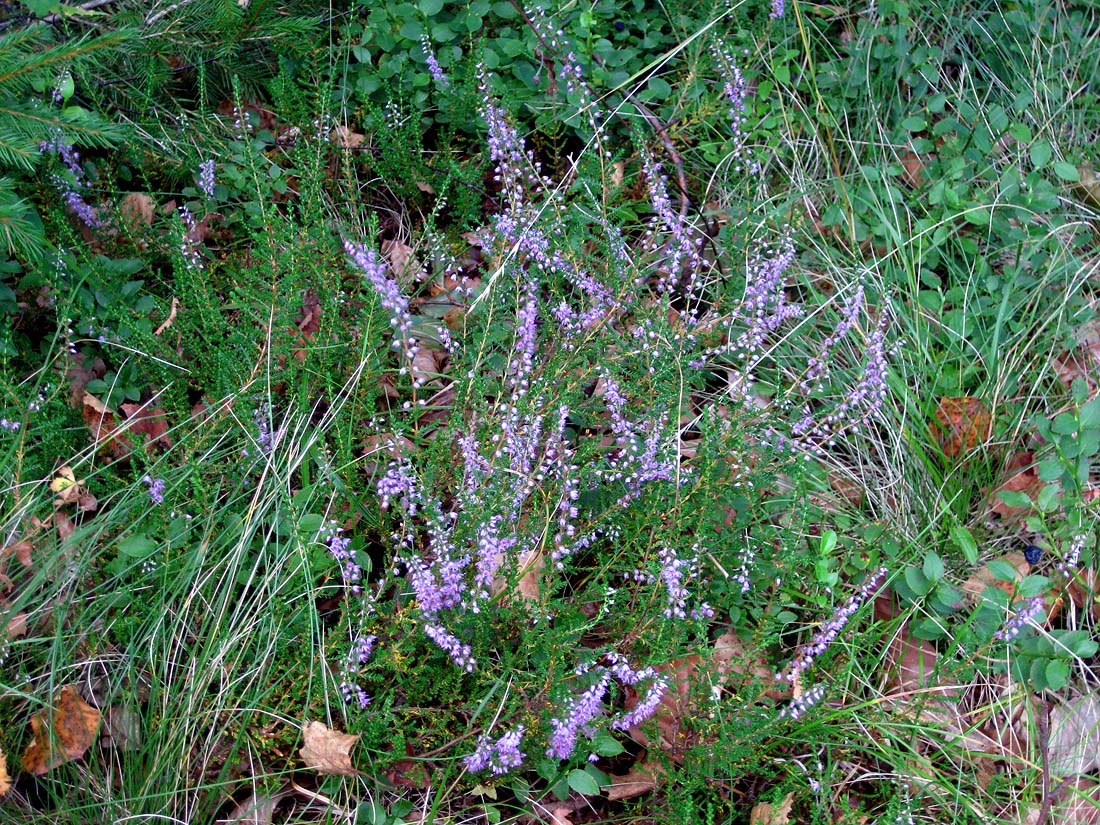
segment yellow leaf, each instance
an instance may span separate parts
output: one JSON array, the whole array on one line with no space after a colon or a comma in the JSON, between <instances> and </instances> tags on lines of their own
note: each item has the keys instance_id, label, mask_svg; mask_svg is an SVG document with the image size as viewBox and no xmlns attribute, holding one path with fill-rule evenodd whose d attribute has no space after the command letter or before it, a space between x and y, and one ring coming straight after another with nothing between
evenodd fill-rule
<instances>
[{"instance_id":1,"label":"yellow leaf","mask_svg":"<svg viewBox=\"0 0 1100 825\"><path fill-rule=\"evenodd\" d=\"M58 474L50 484L50 490L55 493L60 493L69 488L79 483L76 479L72 469L67 464L58 470Z\"/></svg>"}]
</instances>

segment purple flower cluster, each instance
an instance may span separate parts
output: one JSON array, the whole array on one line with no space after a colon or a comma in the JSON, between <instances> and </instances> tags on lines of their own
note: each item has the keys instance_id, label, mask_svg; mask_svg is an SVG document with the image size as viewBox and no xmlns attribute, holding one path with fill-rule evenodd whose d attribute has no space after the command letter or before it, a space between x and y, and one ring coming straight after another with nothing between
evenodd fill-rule
<instances>
[{"instance_id":1,"label":"purple flower cluster","mask_svg":"<svg viewBox=\"0 0 1100 825\"><path fill-rule=\"evenodd\" d=\"M394 280L387 277L385 263L381 262L374 251L345 239L344 244L345 250L354 263L364 274L378 296L382 308L390 314L390 324L393 329L393 349L400 350L407 365L401 368L402 374L408 371L419 348L417 341L412 335L412 317L410 313L408 299L404 296L398 283Z\"/></svg>"},{"instance_id":2,"label":"purple flower cluster","mask_svg":"<svg viewBox=\"0 0 1100 825\"><path fill-rule=\"evenodd\" d=\"M351 547L351 539L340 535L341 529L333 523L327 527L327 535L324 542L333 558L339 564L344 585L353 595L361 592L362 569L357 560L355 552Z\"/></svg>"},{"instance_id":3,"label":"purple flower cluster","mask_svg":"<svg viewBox=\"0 0 1100 825\"><path fill-rule=\"evenodd\" d=\"M838 406L821 419L817 420L807 408L802 417L792 428L791 433L796 442L808 453L821 453L824 447L834 445L838 439L847 434L856 431L878 414L888 394L888 375L890 350L886 343L886 334L889 324L889 313L884 309L878 323L869 339L862 369L854 387L850 388Z\"/></svg>"},{"instance_id":4,"label":"purple flower cluster","mask_svg":"<svg viewBox=\"0 0 1100 825\"><path fill-rule=\"evenodd\" d=\"M6 430L11 432L15 432L19 430L21 426L21 423L17 421L10 421L5 418L0 418L0 430Z\"/></svg>"},{"instance_id":5,"label":"purple flower cluster","mask_svg":"<svg viewBox=\"0 0 1100 825\"><path fill-rule=\"evenodd\" d=\"M373 652L376 637L372 635L360 636L353 640L347 659L344 666L340 688L345 703L355 702L361 709L365 709L372 699L365 689L354 680L353 676L359 673L363 666L367 664Z\"/></svg>"},{"instance_id":6,"label":"purple flower cluster","mask_svg":"<svg viewBox=\"0 0 1100 825\"><path fill-rule=\"evenodd\" d=\"M640 724L650 717L656 709L668 687L668 680L650 667L634 670L620 654L613 652L606 654L607 664L583 665L577 668L577 676L594 673L595 681L579 695L567 700L561 715L551 719L551 733L546 753L549 757L565 760L573 756L579 734L591 735L594 731L591 724L604 710L603 701L614 678L623 684L633 686L648 680L651 684L634 709L613 720L609 725L614 729L625 730Z\"/></svg>"},{"instance_id":7,"label":"purple flower cluster","mask_svg":"<svg viewBox=\"0 0 1100 825\"><path fill-rule=\"evenodd\" d=\"M785 7L785 0L772 0L772 9L768 16L772 19L778 19L784 17Z\"/></svg>"},{"instance_id":8,"label":"purple flower cluster","mask_svg":"<svg viewBox=\"0 0 1100 825\"><path fill-rule=\"evenodd\" d=\"M805 392L811 393L820 391L830 376L830 369L836 346L847 337L855 327L864 306L864 290L862 285L858 285L850 297L846 300L841 312L841 318L832 332L823 342L817 354L810 360L806 374L801 384L801 389Z\"/></svg>"},{"instance_id":9,"label":"purple flower cluster","mask_svg":"<svg viewBox=\"0 0 1100 825\"><path fill-rule=\"evenodd\" d=\"M667 591L667 605L663 613L666 618L684 620L688 618L696 619L709 618L714 615L714 611L705 601L689 612L686 607L690 594L686 584L698 574L699 548L697 544L693 549L694 555L690 557L680 557L673 548L663 547L659 550L661 569L660 577Z\"/></svg>"},{"instance_id":10,"label":"purple flower cluster","mask_svg":"<svg viewBox=\"0 0 1100 825\"><path fill-rule=\"evenodd\" d=\"M41 142L39 148L41 153L56 153L69 172L68 177L58 174L53 176L54 185L58 188L70 210L89 228L97 228L104 225L98 217L95 209L85 201L81 193L88 186L83 169L79 161L79 155L71 145L58 134L51 140Z\"/></svg>"},{"instance_id":11,"label":"purple flower cluster","mask_svg":"<svg viewBox=\"0 0 1100 825\"><path fill-rule=\"evenodd\" d=\"M1057 568L1062 574L1064 578L1071 579L1076 573L1082 552L1088 539L1088 534L1079 534L1074 536L1066 553L1064 558L1057 563Z\"/></svg>"},{"instance_id":12,"label":"purple flower cluster","mask_svg":"<svg viewBox=\"0 0 1100 825\"><path fill-rule=\"evenodd\" d=\"M165 499L164 496L166 485L164 479L154 478L149 475L144 475L141 480L148 485L148 494L150 499L154 504L159 505L163 504Z\"/></svg>"},{"instance_id":13,"label":"purple flower cluster","mask_svg":"<svg viewBox=\"0 0 1100 825\"><path fill-rule=\"evenodd\" d=\"M581 112L585 115L596 141L602 145L605 134L604 126L602 122L603 113L596 101L591 89L585 80L574 45L562 29L555 26L547 16L543 8L536 6L528 14L532 27L541 42L545 56L555 56L559 59L558 78L564 85L568 94L576 98ZM610 157L610 153L605 152L606 157Z\"/></svg>"},{"instance_id":14,"label":"purple flower cluster","mask_svg":"<svg viewBox=\"0 0 1100 825\"><path fill-rule=\"evenodd\" d=\"M203 266L201 257L198 252L197 225L193 215L187 206L179 207L178 212L184 227L184 231L180 247L181 256L188 271L201 270Z\"/></svg>"},{"instance_id":15,"label":"purple flower cluster","mask_svg":"<svg viewBox=\"0 0 1100 825\"><path fill-rule=\"evenodd\" d=\"M618 452L607 459L607 467L597 472L608 483L622 481L626 486L626 493L618 500L618 506L624 507L640 496L645 485L654 481L670 481L675 479L677 474L677 459L672 454L662 458L664 450L662 443L668 414L660 414L657 419L646 422L641 426L628 420L625 414L627 401L618 384L611 376L605 373L601 379L604 389L604 397L610 416L612 433L615 437Z\"/></svg>"},{"instance_id":16,"label":"purple flower cluster","mask_svg":"<svg viewBox=\"0 0 1100 825\"><path fill-rule=\"evenodd\" d=\"M700 248L704 238L685 219L684 215L673 208L671 198L668 193L668 180L649 151L643 149L641 153L642 167L655 216L648 229L643 247L648 253L659 252L659 277L656 285L658 292L670 292L677 286L686 270L691 275L684 291L692 296L697 282L693 275L701 268ZM659 240L666 234L670 238L667 242Z\"/></svg>"},{"instance_id":17,"label":"purple flower cluster","mask_svg":"<svg viewBox=\"0 0 1100 825\"><path fill-rule=\"evenodd\" d=\"M1003 627L994 634L994 638L1003 641L1010 641L1019 635L1024 628L1034 623L1039 616L1044 613L1044 602L1042 597L1034 597L1027 602Z\"/></svg>"},{"instance_id":18,"label":"purple flower cluster","mask_svg":"<svg viewBox=\"0 0 1100 825\"><path fill-rule=\"evenodd\" d=\"M467 769L472 772L479 772L488 768L492 774L503 775L515 768L520 767L525 757L520 747L525 730L524 726L520 726L502 735L495 743L486 736L480 737L475 752L464 759Z\"/></svg>"},{"instance_id":19,"label":"purple flower cluster","mask_svg":"<svg viewBox=\"0 0 1100 825\"><path fill-rule=\"evenodd\" d=\"M802 717L807 711L818 703L824 696L826 687L822 684L817 684L795 698L778 713L779 718L788 718L795 722Z\"/></svg>"},{"instance_id":20,"label":"purple flower cluster","mask_svg":"<svg viewBox=\"0 0 1100 825\"><path fill-rule=\"evenodd\" d=\"M429 71L434 81L440 89L448 89L450 86L450 82L439 63L431 47L428 36L425 33L421 38L421 44Z\"/></svg>"},{"instance_id":21,"label":"purple flower cluster","mask_svg":"<svg viewBox=\"0 0 1100 825\"><path fill-rule=\"evenodd\" d=\"M723 43L714 43L711 47L711 53L718 67L722 79L724 92L729 104L729 114L733 144L732 155L733 163L732 168L735 173L746 169L746 135L745 131L747 104L746 82L732 55Z\"/></svg>"},{"instance_id":22,"label":"purple flower cluster","mask_svg":"<svg viewBox=\"0 0 1100 825\"><path fill-rule=\"evenodd\" d=\"M798 675L808 669L816 658L824 652L839 635L852 617L882 583L888 571L884 566L867 579L859 589L842 605L838 608L808 644L801 648L798 654L790 664L784 678L789 682L793 682Z\"/></svg>"},{"instance_id":23,"label":"purple flower cluster","mask_svg":"<svg viewBox=\"0 0 1100 825\"><path fill-rule=\"evenodd\" d=\"M207 199L213 199L214 195L215 181L215 161L211 158L199 164L199 172L197 182L199 190L204 194Z\"/></svg>"}]
</instances>

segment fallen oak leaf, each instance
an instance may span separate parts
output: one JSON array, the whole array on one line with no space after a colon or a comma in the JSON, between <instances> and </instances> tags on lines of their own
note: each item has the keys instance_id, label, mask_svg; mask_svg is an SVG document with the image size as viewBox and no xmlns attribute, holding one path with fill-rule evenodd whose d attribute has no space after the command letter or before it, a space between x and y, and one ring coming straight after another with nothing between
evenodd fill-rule
<instances>
[{"instance_id":1,"label":"fallen oak leaf","mask_svg":"<svg viewBox=\"0 0 1100 825\"><path fill-rule=\"evenodd\" d=\"M22 756L24 770L36 775L42 775L65 762L81 758L95 740L100 721L100 712L84 701L74 686L68 685L61 688L56 701L56 706L49 715L42 712L31 718L32 739Z\"/></svg>"},{"instance_id":2,"label":"fallen oak leaf","mask_svg":"<svg viewBox=\"0 0 1100 825\"><path fill-rule=\"evenodd\" d=\"M350 752L359 736L339 732L331 729L322 723L310 720L303 727L304 744L300 751L300 755L307 767L324 774L355 777L361 773L352 766Z\"/></svg>"},{"instance_id":3,"label":"fallen oak leaf","mask_svg":"<svg viewBox=\"0 0 1100 825\"><path fill-rule=\"evenodd\" d=\"M11 789L11 783L7 768L6 757L2 748L0 748L0 797L4 796Z\"/></svg>"}]
</instances>

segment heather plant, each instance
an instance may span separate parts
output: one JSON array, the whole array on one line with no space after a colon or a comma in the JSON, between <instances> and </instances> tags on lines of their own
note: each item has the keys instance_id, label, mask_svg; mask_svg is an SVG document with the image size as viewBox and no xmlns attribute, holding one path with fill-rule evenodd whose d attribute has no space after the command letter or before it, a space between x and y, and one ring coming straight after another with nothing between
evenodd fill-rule
<instances>
[{"instance_id":1,"label":"heather plant","mask_svg":"<svg viewBox=\"0 0 1100 825\"><path fill-rule=\"evenodd\" d=\"M841 16L799 3L545 8L428 2L338 12L329 51L263 34L312 30L268 6L195 3L146 21L150 32L194 29L218 14L175 63L143 51L122 61L148 75L103 84L95 99L139 121L141 139L113 155L52 132L32 196L54 247L42 266L4 264L0 310L16 323L0 330L0 496L0 719L0 754L19 783L3 803L20 823L166 815L182 821L311 820L318 810L357 821L556 817L739 822L759 800L807 821L1024 818L1028 803L1061 804L1039 787L1045 747L1005 743L1003 733L1073 709L1047 703L1091 685L1095 404L1090 374L1062 387L1088 303L1085 235L1065 221L1082 100L1033 83L1034 112L1018 87L1060 61L1084 75L1091 57L1060 57L1062 45L1021 58L1007 45L1062 32L1089 43L1076 11L1053 21L1033 8L948 10L887 3ZM35 771L37 736L72 690L104 719L87 750ZM971 429L940 414L954 393L988 394L991 413ZM984 747L1000 760L987 785L967 780ZM125 190L148 190L153 217L133 221ZM1021 464L1007 445L1035 454L1007 491L1001 469ZM935 42L936 20L966 23L957 43ZM974 59L965 83L951 76L952 47ZM615 796L649 777L660 783L635 803ZM263 65L234 83L232 69L253 54ZM978 38L983 24L1012 35L997 45ZM1070 121L1068 138L1050 126L1055 108Z\"/></svg>"}]
</instances>

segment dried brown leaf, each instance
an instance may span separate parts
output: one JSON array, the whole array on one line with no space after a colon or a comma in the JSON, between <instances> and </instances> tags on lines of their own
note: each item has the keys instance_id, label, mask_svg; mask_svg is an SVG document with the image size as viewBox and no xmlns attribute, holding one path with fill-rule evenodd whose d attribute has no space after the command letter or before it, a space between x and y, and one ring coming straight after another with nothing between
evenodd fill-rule
<instances>
[{"instance_id":1,"label":"dried brown leaf","mask_svg":"<svg viewBox=\"0 0 1100 825\"><path fill-rule=\"evenodd\" d=\"M36 775L42 775L66 761L80 759L94 741L100 724L100 712L83 700L75 687L68 685L61 688L56 700L56 705L51 714L39 713L31 719L32 740L23 753L22 763L25 770Z\"/></svg>"},{"instance_id":2,"label":"dried brown leaf","mask_svg":"<svg viewBox=\"0 0 1100 825\"><path fill-rule=\"evenodd\" d=\"M103 728L99 743L101 748L112 747L122 752L136 750L140 745L142 740L141 723L140 716L134 708L126 705L111 705L106 711L103 722Z\"/></svg>"},{"instance_id":3,"label":"dried brown leaf","mask_svg":"<svg viewBox=\"0 0 1100 825\"><path fill-rule=\"evenodd\" d=\"M116 413L100 400L86 391L82 399L82 408L84 420L91 432L93 442L98 450L105 450L116 458L125 457L130 451L131 445L124 433L115 434L120 428L120 423Z\"/></svg>"},{"instance_id":4,"label":"dried brown leaf","mask_svg":"<svg viewBox=\"0 0 1100 825\"><path fill-rule=\"evenodd\" d=\"M1049 759L1051 772L1058 776L1065 776L1088 773L1100 764L1100 699L1094 694L1086 694L1070 702L1056 705L1051 709L1050 718Z\"/></svg>"},{"instance_id":5,"label":"dried brown leaf","mask_svg":"<svg viewBox=\"0 0 1100 825\"><path fill-rule=\"evenodd\" d=\"M794 792L789 792L783 800L776 804L763 802L755 804L750 812L750 825L786 825L790 820L790 815L793 805Z\"/></svg>"},{"instance_id":6,"label":"dried brown leaf","mask_svg":"<svg viewBox=\"0 0 1100 825\"><path fill-rule=\"evenodd\" d=\"M0 639L0 644L19 638L27 634L27 614L21 611L9 618L6 624L6 629L3 636Z\"/></svg>"},{"instance_id":7,"label":"dried brown leaf","mask_svg":"<svg viewBox=\"0 0 1100 825\"><path fill-rule=\"evenodd\" d=\"M150 407L150 401L143 404L126 403L121 405L120 409L126 416L125 427L130 432L143 435L147 446L171 447L171 438L167 435L168 425L165 409Z\"/></svg>"},{"instance_id":8,"label":"dried brown leaf","mask_svg":"<svg viewBox=\"0 0 1100 825\"><path fill-rule=\"evenodd\" d=\"M0 797L4 796L10 790L11 786L10 777L7 770L6 756L1 746L0 749Z\"/></svg>"},{"instance_id":9,"label":"dried brown leaf","mask_svg":"<svg viewBox=\"0 0 1100 825\"><path fill-rule=\"evenodd\" d=\"M273 794L253 793L246 799L238 803L224 820L218 820L226 825L271 825L275 811L281 800L290 793L284 790Z\"/></svg>"},{"instance_id":10,"label":"dried brown leaf","mask_svg":"<svg viewBox=\"0 0 1100 825\"><path fill-rule=\"evenodd\" d=\"M1051 810L1050 822L1077 825L1100 825L1100 784L1092 776L1079 776L1058 797Z\"/></svg>"},{"instance_id":11,"label":"dried brown leaf","mask_svg":"<svg viewBox=\"0 0 1100 825\"><path fill-rule=\"evenodd\" d=\"M945 456L952 459L962 457L977 447L988 442L992 433L992 419L988 406L981 399L966 396L962 397L944 397L940 399L931 428L932 432Z\"/></svg>"},{"instance_id":12,"label":"dried brown leaf","mask_svg":"<svg viewBox=\"0 0 1100 825\"><path fill-rule=\"evenodd\" d=\"M401 281L413 280L419 282L425 280L427 276L426 271L416 258L414 252L414 248L398 240L383 240L380 245L381 251L387 258L396 280Z\"/></svg>"},{"instance_id":13,"label":"dried brown leaf","mask_svg":"<svg viewBox=\"0 0 1100 825\"><path fill-rule=\"evenodd\" d=\"M120 206L120 212L124 222L130 231L135 231L144 226L148 226L152 224L156 209L155 203L152 197L144 193L130 193L123 200Z\"/></svg>"},{"instance_id":14,"label":"dried brown leaf","mask_svg":"<svg viewBox=\"0 0 1100 825\"><path fill-rule=\"evenodd\" d=\"M303 727L304 744L300 751L300 755L307 767L324 774L355 776L360 773L352 766L350 752L359 737L330 729L321 722L309 721Z\"/></svg>"},{"instance_id":15,"label":"dried brown leaf","mask_svg":"<svg viewBox=\"0 0 1100 825\"><path fill-rule=\"evenodd\" d=\"M651 764L646 761L636 763L625 775L611 775L611 784L605 788L605 794L610 801L628 799L643 795L655 789L658 779L662 775L663 771L659 764Z\"/></svg>"},{"instance_id":16,"label":"dried brown leaf","mask_svg":"<svg viewBox=\"0 0 1100 825\"><path fill-rule=\"evenodd\" d=\"M33 546L31 542L27 540L22 540L11 545L4 547L0 554L0 559L6 558L10 555L14 555L21 565L26 568L30 567L32 563L32 556Z\"/></svg>"},{"instance_id":17,"label":"dried brown leaf","mask_svg":"<svg viewBox=\"0 0 1100 825\"><path fill-rule=\"evenodd\" d=\"M338 125L331 131L330 139L343 149L352 149L357 148L362 145L365 139L364 134L354 132L346 126Z\"/></svg>"}]
</instances>

